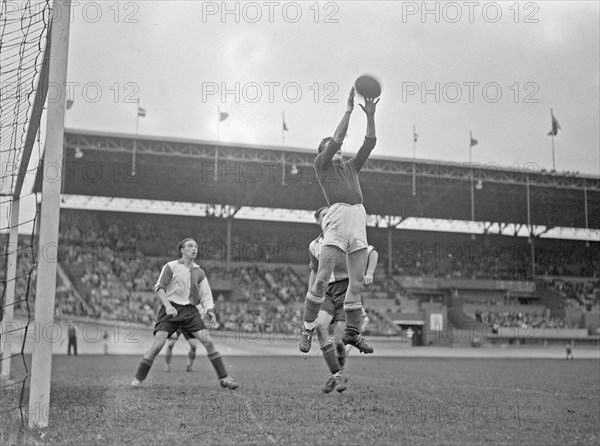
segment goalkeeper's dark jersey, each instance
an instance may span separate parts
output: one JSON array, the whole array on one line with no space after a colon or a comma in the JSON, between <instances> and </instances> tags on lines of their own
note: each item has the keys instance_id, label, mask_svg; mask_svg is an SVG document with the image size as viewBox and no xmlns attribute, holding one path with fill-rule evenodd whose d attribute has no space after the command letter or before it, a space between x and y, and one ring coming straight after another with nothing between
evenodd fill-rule
<instances>
[{"instance_id":1,"label":"goalkeeper's dark jersey","mask_svg":"<svg viewBox=\"0 0 600 446\"><path fill-rule=\"evenodd\" d=\"M338 144L333 138L329 140L327 148L317 155L314 163L318 181L321 186L328 204L331 206L336 203L345 203L350 205L363 204L363 198L358 176L360 171L376 144L376 138L365 138L363 143L356 156L347 161L333 161L334 154L341 148L341 144Z\"/></svg>"}]
</instances>

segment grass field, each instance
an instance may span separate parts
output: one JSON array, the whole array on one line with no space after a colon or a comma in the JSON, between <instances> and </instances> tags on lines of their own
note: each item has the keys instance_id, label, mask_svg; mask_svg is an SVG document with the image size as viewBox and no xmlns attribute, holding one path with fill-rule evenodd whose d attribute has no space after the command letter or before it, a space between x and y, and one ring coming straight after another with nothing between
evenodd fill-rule
<instances>
[{"instance_id":1,"label":"grass field","mask_svg":"<svg viewBox=\"0 0 600 446\"><path fill-rule=\"evenodd\" d=\"M232 356L224 359L242 388L234 392L218 387L215 375L207 359L199 355L193 373L185 372L185 356L174 356L172 373L163 372L163 356L158 358L143 388L133 390L129 385L140 358L136 356L81 355L77 357L55 356L53 362L50 426L42 431L26 431L18 436L6 421L0 443L97 445L110 444L155 445L162 444L401 444L422 445L443 444L598 445L600 440L600 363L595 360L386 358L350 356L348 363L349 387L345 393L323 394L320 389L327 376L322 358L311 356L248 357ZM22 367L15 361L14 376L22 374Z\"/></svg>"}]
</instances>

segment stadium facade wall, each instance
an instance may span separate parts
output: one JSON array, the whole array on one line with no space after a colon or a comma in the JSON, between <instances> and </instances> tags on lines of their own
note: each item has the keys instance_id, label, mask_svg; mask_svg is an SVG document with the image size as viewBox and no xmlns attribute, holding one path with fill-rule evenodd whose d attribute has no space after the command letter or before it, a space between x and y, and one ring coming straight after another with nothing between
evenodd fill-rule
<instances>
[{"instance_id":1,"label":"stadium facade wall","mask_svg":"<svg viewBox=\"0 0 600 446\"><path fill-rule=\"evenodd\" d=\"M467 314L475 314L476 311L488 311L498 313L522 313L542 315L548 310L544 305L509 305L505 306L499 305L466 304L465 304L463 306L463 311Z\"/></svg>"}]
</instances>

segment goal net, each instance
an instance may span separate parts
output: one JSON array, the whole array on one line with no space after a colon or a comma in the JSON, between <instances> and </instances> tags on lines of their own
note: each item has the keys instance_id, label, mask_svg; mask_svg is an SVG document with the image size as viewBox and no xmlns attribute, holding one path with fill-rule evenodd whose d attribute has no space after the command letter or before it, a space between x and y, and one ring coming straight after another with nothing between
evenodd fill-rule
<instances>
[{"instance_id":1,"label":"goal net","mask_svg":"<svg viewBox=\"0 0 600 446\"><path fill-rule=\"evenodd\" d=\"M25 391L30 372L25 356L25 341L33 316L37 262L36 238L37 198L27 185L37 168L30 159L40 159L42 150L40 124L47 88L48 57L45 53L50 29L52 1L23 1L0 0L0 253L0 353L0 417L3 425L24 422L26 398ZM8 434L2 433L0 443L11 444L16 439L4 437Z\"/></svg>"}]
</instances>

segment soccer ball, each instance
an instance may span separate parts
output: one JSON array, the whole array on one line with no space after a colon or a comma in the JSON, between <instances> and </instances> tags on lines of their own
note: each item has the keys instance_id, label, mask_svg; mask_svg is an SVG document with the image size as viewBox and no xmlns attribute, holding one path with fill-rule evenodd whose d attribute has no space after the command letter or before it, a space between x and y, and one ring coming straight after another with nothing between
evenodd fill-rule
<instances>
[{"instance_id":1,"label":"soccer ball","mask_svg":"<svg viewBox=\"0 0 600 446\"><path fill-rule=\"evenodd\" d=\"M381 94L381 86L379 82L375 77L368 75L363 75L356 79L355 84L355 89L357 93L366 98L378 98Z\"/></svg>"}]
</instances>

